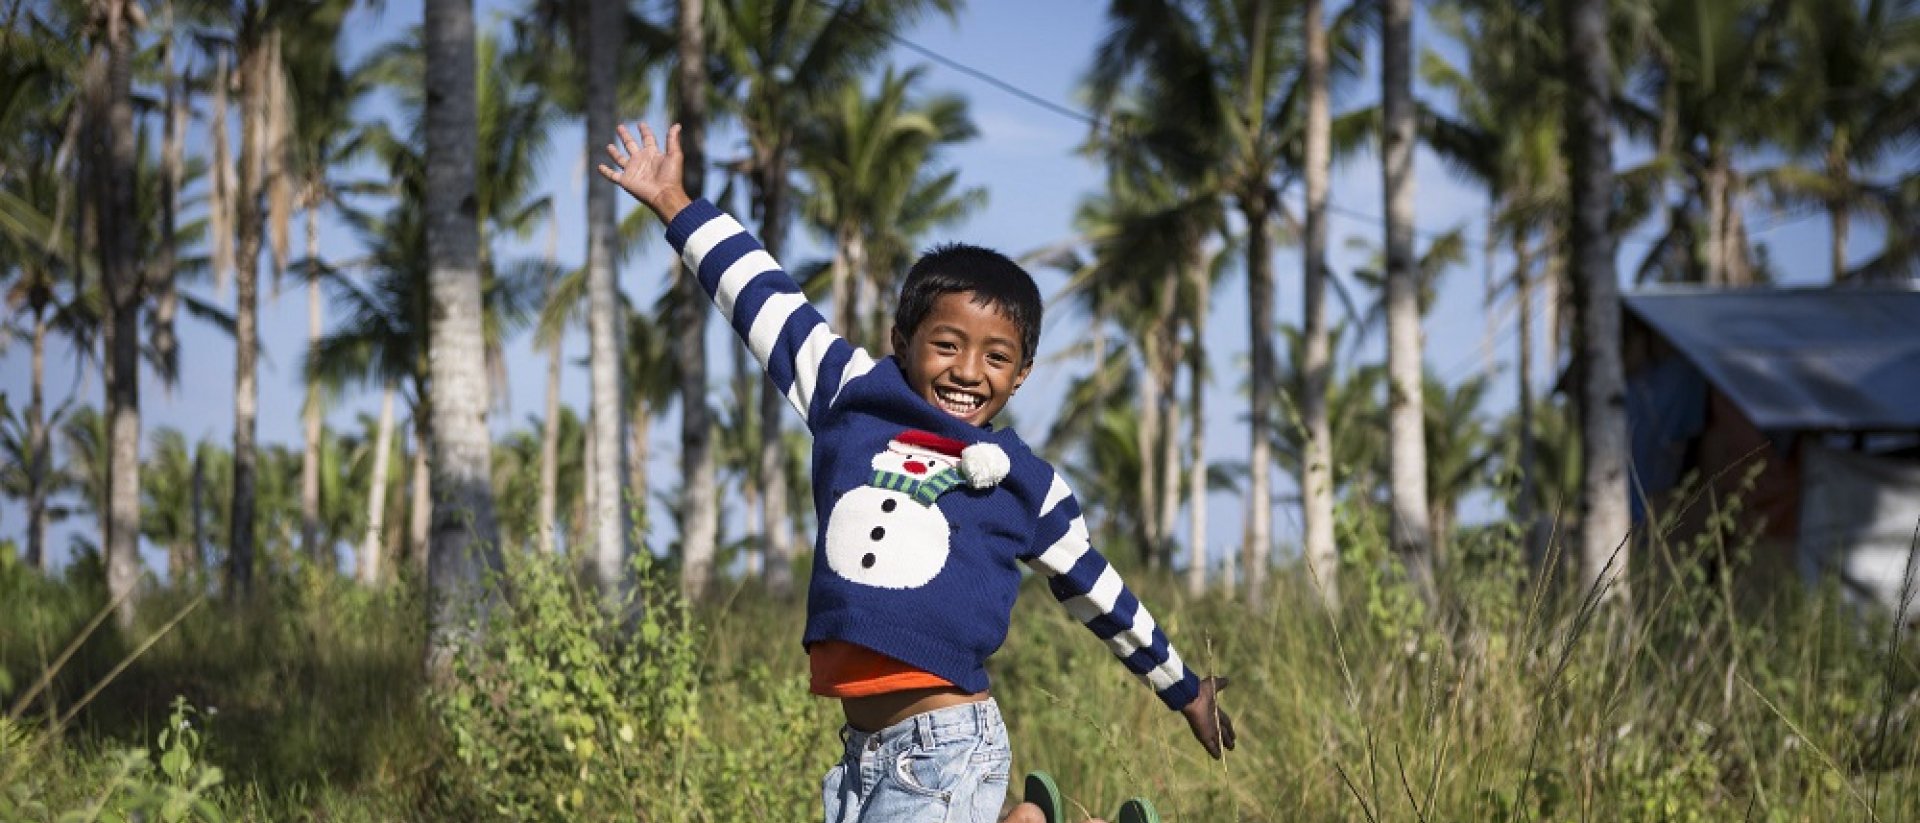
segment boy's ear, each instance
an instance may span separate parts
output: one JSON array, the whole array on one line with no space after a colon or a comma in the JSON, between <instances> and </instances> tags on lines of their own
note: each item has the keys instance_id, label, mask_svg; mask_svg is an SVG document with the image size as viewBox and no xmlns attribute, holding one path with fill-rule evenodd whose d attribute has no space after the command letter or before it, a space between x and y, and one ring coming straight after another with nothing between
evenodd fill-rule
<instances>
[{"instance_id":1,"label":"boy's ear","mask_svg":"<svg viewBox=\"0 0 1920 823\"><path fill-rule=\"evenodd\" d=\"M890 331L892 350L897 353L904 353L907 348L907 337L902 331L898 325L894 325Z\"/></svg>"},{"instance_id":2,"label":"boy's ear","mask_svg":"<svg viewBox=\"0 0 1920 823\"><path fill-rule=\"evenodd\" d=\"M1022 386L1030 374L1034 364L1034 360L1028 359L1016 376L1012 387L1009 393L1016 392Z\"/></svg>"}]
</instances>

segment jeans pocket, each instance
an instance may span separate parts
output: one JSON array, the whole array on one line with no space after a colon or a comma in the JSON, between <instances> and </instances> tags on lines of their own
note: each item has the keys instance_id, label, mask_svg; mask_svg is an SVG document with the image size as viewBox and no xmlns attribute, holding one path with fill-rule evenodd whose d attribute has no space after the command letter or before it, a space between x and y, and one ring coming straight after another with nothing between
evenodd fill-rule
<instances>
[{"instance_id":1,"label":"jeans pocket","mask_svg":"<svg viewBox=\"0 0 1920 823\"><path fill-rule=\"evenodd\" d=\"M956 739L931 747L915 745L904 750L895 760L894 776L903 789L911 793L943 800L950 800L955 789L967 779L972 754L979 746L979 741L971 739Z\"/></svg>"}]
</instances>

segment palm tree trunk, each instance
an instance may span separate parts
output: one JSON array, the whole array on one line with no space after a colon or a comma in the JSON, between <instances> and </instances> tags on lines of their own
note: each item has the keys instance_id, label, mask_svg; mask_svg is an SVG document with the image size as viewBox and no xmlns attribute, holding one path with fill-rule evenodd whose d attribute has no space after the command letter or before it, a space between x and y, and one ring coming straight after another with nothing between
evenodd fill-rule
<instances>
[{"instance_id":1,"label":"palm tree trunk","mask_svg":"<svg viewBox=\"0 0 1920 823\"><path fill-rule=\"evenodd\" d=\"M596 452L597 434L590 424L585 426L582 435L581 485L585 516L578 529L583 539L593 532L592 514L597 511L600 485L597 472L591 458ZM585 539L569 547L573 563L584 563L575 546L585 546Z\"/></svg>"},{"instance_id":2,"label":"palm tree trunk","mask_svg":"<svg viewBox=\"0 0 1920 823\"><path fill-rule=\"evenodd\" d=\"M1270 243L1271 192L1261 183L1256 194L1242 201L1248 232L1249 301L1251 365L1249 469L1250 473L1246 536L1241 566L1250 604L1256 611L1264 608L1267 573L1272 547L1271 522L1272 506L1271 475L1271 399L1275 390L1276 358L1272 343L1273 289Z\"/></svg>"},{"instance_id":3,"label":"palm tree trunk","mask_svg":"<svg viewBox=\"0 0 1920 823\"><path fill-rule=\"evenodd\" d=\"M680 527L683 551L682 592L693 599L703 596L710 582L714 557L717 520L710 414L705 399L707 379L705 335L708 301L694 274L683 266L676 287L683 291L678 302L681 315L675 323L682 332L678 345L683 358L681 366L683 507ZM705 30L702 19L705 0L677 0L677 64L675 76L675 108L681 127L681 142L685 161L682 185L695 198L703 193L706 157L704 139L706 130L708 85L705 69Z\"/></svg>"},{"instance_id":4,"label":"palm tree trunk","mask_svg":"<svg viewBox=\"0 0 1920 823\"><path fill-rule=\"evenodd\" d=\"M33 312L34 317L31 344L31 398L27 413L29 457L28 474L28 513L26 563L28 567L43 574L48 570L45 542L47 519L47 502L50 461L48 427L45 420L44 401L46 340L48 324L44 307L36 306Z\"/></svg>"},{"instance_id":5,"label":"palm tree trunk","mask_svg":"<svg viewBox=\"0 0 1920 823\"><path fill-rule=\"evenodd\" d=\"M203 514L205 509L205 441L195 443L190 487L190 527L191 541L189 553L189 564L197 582L205 567L205 531Z\"/></svg>"},{"instance_id":6,"label":"palm tree trunk","mask_svg":"<svg viewBox=\"0 0 1920 823\"><path fill-rule=\"evenodd\" d=\"M548 352L547 377L539 474L538 527L539 531L538 546L541 554L553 554L556 550L557 494L560 423L560 405L559 398L562 375L563 356L561 340L555 339Z\"/></svg>"},{"instance_id":7,"label":"palm tree trunk","mask_svg":"<svg viewBox=\"0 0 1920 823\"><path fill-rule=\"evenodd\" d=\"M761 440L758 457L763 513L763 546L766 569L781 569L777 575L769 573L767 581L770 591L783 596L789 592L773 587L775 576L790 587L795 552L789 538L783 424L787 399L777 390L769 376L763 376L760 390ZM775 261L784 256L789 206L788 163L789 148L783 139L773 145L762 166L762 242Z\"/></svg>"},{"instance_id":8,"label":"palm tree trunk","mask_svg":"<svg viewBox=\"0 0 1920 823\"><path fill-rule=\"evenodd\" d=\"M1850 211L1846 194L1853 188L1846 159L1848 135L1845 129L1840 129L1836 133L1826 154L1826 164L1829 179L1842 193L1828 201L1831 239L1830 252L1831 282L1840 283L1846 279L1848 235L1850 228Z\"/></svg>"},{"instance_id":9,"label":"palm tree trunk","mask_svg":"<svg viewBox=\"0 0 1920 823\"><path fill-rule=\"evenodd\" d=\"M1146 401L1155 409L1157 420L1153 438L1143 449L1158 449L1160 453L1144 474L1149 483L1158 482L1157 492L1143 498L1143 507L1158 507L1148 550L1149 569L1160 569L1166 564L1179 507L1179 489L1180 467L1178 441L1180 424L1176 385L1180 359L1178 348L1178 307L1180 276L1167 276L1160 280L1157 298L1160 313L1148 333L1152 342L1148 368L1153 371L1152 382L1154 387Z\"/></svg>"},{"instance_id":10,"label":"palm tree trunk","mask_svg":"<svg viewBox=\"0 0 1920 823\"><path fill-rule=\"evenodd\" d=\"M856 231L852 236L849 248L849 256L852 264L859 345L875 351L877 356L884 356L883 352L891 352L890 338L875 320L879 302L878 289L874 273L870 269L864 241L865 232Z\"/></svg>"},{"instance_id":11,"label":"palm tree trunk","mask_svg":"<svg viewBox=\"0 0 1920 823\"><path fill-rule=\"evenodd\" d=\"M1514 281L1516 292L1515 302L1518 315L1518 351L1516 355L1519 489L1513 517L1521 529L1523 548L1532 568L1540 569L1545 562L1536 536L1535 489L1535 455L1532 383L1533 325L1532 258L1526 235L1516 232L1513 244L1515 263Z\"/></svg>"},{"instance_id":12,"label":"palm tree trunk","mask_svg":"<svg viewBox=\"0 0 1920 823\"><path fill-rule=\"evenodd\" d=\"M302 544L309 558L321 568L331 572L337 565L330 546L321 546L319 525L321 498L320 449L323 432L321 408L324 403L319 382L309 379L303 411L304 443L301 480ZM319 279L316 272L310 272L307 279L308 351L314 351L323 333L322 302ZM316 264L319 252L317 198L309 198L306 211L306 256L309 266Z\"/></svg>"},{"instance_id":13,"label":"palm tree trunk","mask_svg":"<svg viewBox=\"0 0 1920 823\"><path fill-rule=\"evenodd\" d=\"M413 417L413 453L411 457L408 535L408 560L415 572L425 571L433 514L432 481L428 466L428 456L431 439L428 402L422 401L415 406Z\"/></svg>"},{"instance_id":14,"label":"palm tree trunk","mask_svg":"<svg viewBox=\"0 0 1920 823\"><path fill-rule=\"evenodd\" d=\"M1724 151L1717 146L1709 146L1709 165L1704 174L1704 196L1706 200L1708 231L1704 279L1707 285L1718 286L1726 284L1725 238L1726 228L1726 198L1728 170Z\"/></svg>"},{"instance_id":15,"label":"palm tree trunk","mask_svg":"<svg viewBox=\"0 0 1920 823\"><path fill-rule=\"evenodd\" d=\"M1428 519L1420 315L1412 235L1414 184L1413 169L1414 111L1411 90L1411 0L1386 0L1382 48L1383 174L1387 203L1385 240L1389 378L1389 474L1392 522L1391 539L1423 599L1431 604L1435 601L1431 525Z\"/></svg>"},{"instance_id":16,"label":"palm tree trunk","mask_svg":"<svg viewBox=\"0 0 1920 823\"><path fill-rule=\"evenodd\" d=\"M1615 261L1615 240L1608 227L1613 193L1610 114L1612 61L1608 48L1608 6L1604 0L1569 0L1567 19L1568 150L1571 193L1571 270L1577 331L1584 378L1581 386L1583 475L1580 556L1583 587L1597 587L1603 596L1628 597L1625 579L1629 561L1623 545L1630 528L1626 468L1628 449L1620 339L1620 306Z\"/></svg>"},{"instance_id":17,"label":"palm tree trunk","mask_svg":"<svg viewBox=\"0 0 1920 823\"><path fill-rule=\"evenodd\" d=\"M163 113L160 186L161 232L158 259L153 267L150 288L156 297L150 338L164 386L176 383L178 374L178 339L174 330L179 303L176 287L178 193L184 183L186 112L184 83L179 79L175 63L175 32L173 4L168 0L161 7L163 33L160 56L163 74Z\"/></svg>"},{"instance_id":18,"label":"palm tree trunk","mask_svg":"<svg viewBox=\"0 0 1920 823\"><path fill-rule=\"evenodd\" d=\"M376 431L368 504L369 518L360 553L357 571L360 583L367 586L379 585L381 573L389 468L394 426L395 387L390 380L383 388L380 413Z\"/></svg>"},{"instance_id":19,"label":"palm tree trunk","mask_svg":"<svg viewBox=\"0 0 1920 823\"><path fill-rule=\"evenodd\" d=\"M1161 535L1160 508L1156 503L1158 488L1155 478L1159 470L1159 442L1163 427L1162 402L1167 387L1161 383L1163 372L1159 365L1160 358L1158 334L1149 331L1142 343L1146 389L1138 398L1139 420L1135 432L1135 446L1141 468L1135 479L1137 500L1138 541L1141 562L1150 568L1154 563Z\"/></svg>"},{"instance_id":20,"label":"palm tree trunk","mask_svg":"<svg viewBox=\"0 0 1920 823\"><path fill-rule=\"evenodd\" d=\"M244 46L237 59L241 91L241 149L238 190L235 203L236 255L235 265L236 307L235 411L229 567L230 595L246 598L252 590L255 548L256 446L258 325L258 262L263 230L261 207L265 145L268 61L269 51L258 34L246 30L238 39Z\"/></svg>"},{"instance_id":21,"label":"palm tree trunk","mask_svg":"<svg viewBox=\"0 0 1920 823\"><path fill-rule=\"evenodd\" d=\"M621 357L616 328L618 293L613 271L613 243L616 226L614 187L602 185L587 186L587 245L586 260L590 354L591 416L595 447L589 457L599 493L592 513L595 575L605 595L616 596L623 578L627 557L620 478L623 459ZM596 156L593 149L611 138L615 121L617 56L623 45L624 6L615 2L589 2L586 44L586 137L589 157Z\"/></svg>"},{"instance_id":22,"label":"palm tree trunk","mask_svg":"<svg viewBox=\"0 0 1920 823\"><path fill-rule=\"evenodd\" d=\"M478 267L479 230L473 208L476 173L475 39L472 0L427 0L425 6L426 72L426 232L431 309L430 344L433 492L436 497L434 526L428 554L429 634L425 663L430 678L445 678L463 625L489 608L488 576L501 568L490 471L490 440L485 419L489 400L484 336L481 273Z\"/></svg>"},{"instance_id":23,"label":"palm tree trunk","mask_svg":"<svg viewBox=\"0 0 1920 823\"><path fill-rule=\"evenodd\" d=\"M138 381L139 357L139 314L144 290L133 244L137 229L133 186L136 157L131 94L132 24L128 0L97 0L96 19L102 28L96 32L88 80L90 120L89 160L102 279L108 296L107 373L107 403L109 420L108 525L105 534L108 595L120 604L115 615L122 628L131 625L137 603L133 593L139 581L140 429Z\"/></svg>"},{"instance_id":24,"label":"palm tree trunk","mask_svg":"<svg viewBox=\"0 0 1920 823\"><path fill-rule=\"evenodd\" d=\"M630 509L634 530L643 537L649 534L650 519L647 515L649 500L649 486L648 463L651 451L650 445L651 411L645 400L634 404L629 419L627 457L628 489L631 500Z\"/></svg>"},{"instance_id":25,"label":"palm tree trunk","mask_svg":"<svg viewBox=\"0 0 1920 823\"><path fill-rule=\"evenodd\" d=\"M1726 272L1727 285L1742 287L1753 285L1753 271L1747 252L1748 247L1742 200L1744 193L1744 180L1736 170L1729 165L1727 176L1725 216L1726 228L1723 234L1723 259Z\"/></svg>"},{"instance_id":26,"label":"palm tree trunk","mask_svg":"<svg viewBox=\"0 0 1920 823\"><path fill-rule=\"evenodd\" d=\"M1331 165L1331 127L1328 91L1328 47L1323 0L1306 0L1303 10L1306 45L1305 81L1307 94L1305 148L1306 224L1304 256L1303 303L1305 336L1302 369L1305 385L1302 409L1306 440L1302 464L1303 521L1304 529L1303 554L1317 591L1328 608L1338 605L1338 560L1333 526L1332 451L1327 392L1330 383L1331 355L1326 313L1327 269L1327 211Z\"/></svg>"},{"instance_id":27,"label":"palm tree trunk","mask_svg":"<svg viewBox=\"0 0 1920 823\"><path fill-rule=\"evenodd\" d=\"M229 145L230 133L228 112L229 88L233 81L227 52L223 50L216 55L214 72L211 78L212 94L208 141L211 145L208 226L211 237L210 264L214 276L216 292L223 292L236 267L235 260L234 169Z\"/></svg>"},{"instance_id":28,"label":"palm tree trunk","mask_svg":"<svg viewBox=\"0 0 1920 823\"><path fill-rule=\"evenodd\" d=\"M1208 540L1207 459L1205 449L1205 407L1206 361L1204 335L1209 311L1210 285L1205 260L1196 260L1188 267L1189 286L1194 292L1193 312L1189 319L1191 339L1188 351L1190 443L1187 485L1190 499L1189 542L1190 550L1186 581L1189 594L1198 597L1204 593L1207 583Z\"/></svg>"},{"instance_id":29,"label":"palm tree trunk","mask_svg":"<svg viewBox=\"0 0 1920 823\"><path fill-rule=\"evenodd\" d=\"M1173 534L1181 503L1182 478L1179 433L1181 426L1181 406L1176 397L1178 360L1172 350L1165 355L1169 365L1162 383L1165 388L1163 401L1165 410L1163 415L1160 440L1161 450L1161 488L1158 496L1160 533L1149 567L1156 570L1170 567L1173 543ZM1175 326L1177 318L1169 317L1167 326Z\"/></svg>"},{"instance_id":30,"label":"palm tree trunk","mask_svg":"<svg viewBox=\"0 0 1920 823\"><path fill-rule=\"evenodd\" d=\"M1244 570L1250 606L1257 611L1264 610L1266 582L1272 548L1271 519L1273 502L1271 488L1271 399L1276 391L1276 358L1272 341L1274 317L1270 219L1278 198L1262 169L1257 169L1242 183L1241 204L1248 231L1248 277L1251 371L1249 481ZM1259 3L1247 41L1255 45L1250 61L1244 116L1255 128L1246 152L1249 159L1257 157L1263 138L1267 45L1272 3Z\"/></svg>"},{"instance_id":31,"label":"palm tree trunk","mask_svg":"<svg viewBox=\"0 0 1920 823\"><path fill-rule=\"evenodd\" d=\"M830 265L830 297L835 315L833 325L834 330L844 336L856 346L864 345L864 341L856 325L860 317L853 302L852 278L856 275L851 260L851 251L859 228L851 223L837 228L835 234L835 246Z\"/></svg>"}]
</instances>

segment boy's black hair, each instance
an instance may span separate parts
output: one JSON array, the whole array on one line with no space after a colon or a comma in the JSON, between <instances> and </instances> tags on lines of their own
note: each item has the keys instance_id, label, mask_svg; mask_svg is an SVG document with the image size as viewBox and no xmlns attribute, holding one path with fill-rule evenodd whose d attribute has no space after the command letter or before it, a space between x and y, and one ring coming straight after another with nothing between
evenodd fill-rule
<instances>
[{"instance_id":1,"label":"boy's black hair","mask_svg":"<svg viewBox=\"0 0 1920 823\"><path fill-rule=\"evenodd\" d=\"M1043 308L1041 296L1033 279L1022 267L1001 253L975 245L948 243L929 249L911 267L902 286L893 323L903 336L911 337L930 312L937 299L944 294L972 292L975 305L991 306L1020 330L1023 349L1022 366L1031 364L1034 359L1041 327Z\"/></svg>"}]
</instances>

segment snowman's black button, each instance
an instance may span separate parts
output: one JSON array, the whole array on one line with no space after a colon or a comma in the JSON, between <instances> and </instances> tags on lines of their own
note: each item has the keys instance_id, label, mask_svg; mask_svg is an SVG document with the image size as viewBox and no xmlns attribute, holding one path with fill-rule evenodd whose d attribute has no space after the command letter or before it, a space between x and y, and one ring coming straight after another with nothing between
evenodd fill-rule
<instances>
[{"instance_id":1,"label":"snowman's black button","mask_svg":"<svg viewBox=\"0 0 1920 823\"><path fill-rule=\"evenodd\" d=\"M876 561L876 556L872 553L868 553L863 556L861 563L863 568L869 568L873 567Z\"/></svg>"},{"instance_id":2,"label":"snowman's black button","mask_svg":"<svg viewBox=\"0 0 1920 823\"><path fill-rule=\"evenodd\" d=\"M886 499L881 505L882 512L891 513L896 509L898 501L893 499Z\"/></svg>"},{"instance_id":3,"label":"snowman's black button","mask_svg":"<svg viewBox=\"0 0 1920 823\"><path fill-rule=\"evenodd\" d=\"M885 535L885 528L876 526L870 533L870 538L875 541L878 541L883 539Z\"/></svg>"}]
</instances>

